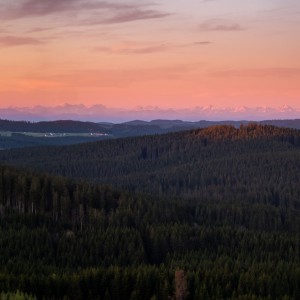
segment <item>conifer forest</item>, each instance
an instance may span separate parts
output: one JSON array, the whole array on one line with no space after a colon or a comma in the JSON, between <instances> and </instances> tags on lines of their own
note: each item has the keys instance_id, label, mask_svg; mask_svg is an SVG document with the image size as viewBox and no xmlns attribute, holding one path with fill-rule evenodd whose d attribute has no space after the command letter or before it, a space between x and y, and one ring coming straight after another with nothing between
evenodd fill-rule
<instances>
[{"instance_id":1,"label":"conifer forest","mask_svg":"<svg viewBox=\"0 0 300 300\"><path fill-rule=\"evenodd\" d=\"M0 299L43 299L168 300L228 299L242 300L300 299L300 130L252 124L238 127L224 125L163 134L113 139L61 146L57 145L0 150Z\"/></svg>"}]
</instances>

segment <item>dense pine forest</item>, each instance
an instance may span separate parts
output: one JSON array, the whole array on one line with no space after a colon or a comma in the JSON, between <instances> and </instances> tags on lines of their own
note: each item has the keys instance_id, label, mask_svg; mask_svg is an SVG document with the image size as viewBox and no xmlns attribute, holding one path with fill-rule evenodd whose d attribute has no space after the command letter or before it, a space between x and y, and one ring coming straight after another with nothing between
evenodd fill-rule
<instances>
[{"instance_id":1,"label":"dense pine forest","mask_svg":"<svg viewBox=\"0 0 300 300\"><path fill-rule=\"evenodd\" d=\"M106 133L106 128L97 123L91 122L84 122L68 120L52 121L31 122L25 121L18 121L6 120L0 119L0 128L2 131L21 132L30 132L49 133L47 132L58 133L64 132L73 133L101 132Z\"/></svg>"},{"instance_id":2,"label":"dense pine forest","mask_svg":"<svg viewBox=\"0 0 300 300\"><path fill-rule=\"evenodd\" d=\"M67 120L34 122L4 120L0 118L0 150L7 149L40 146L68 145L91 142L102 140L128 137L161 134L176 132L219 125L230 125L237 128L242 125L248 125L250 121L204 121L193 122L178 120L164 120L159 119L146 122L147 121L136 120L123 123L110 123L106 122L98 123ZM300 119L293 120L267 120L256 123L263 125L270 125L291 128L300 129Z\"/></svg>"},{"instance_id":3,"label":"dense pine forest","mask_svg":"<svg viewBox=\"0 0 300 300\"><path fill-rule=\"evenodd\" d=\"M219 126L176 133L112 140L60 147L42 147L0 151L0 232L0 289L5 298L18 293L25 299L225 299L300 299L300 131L296 130L251 124L238 128L227 126Z\"/></svg>"}]
</instances>

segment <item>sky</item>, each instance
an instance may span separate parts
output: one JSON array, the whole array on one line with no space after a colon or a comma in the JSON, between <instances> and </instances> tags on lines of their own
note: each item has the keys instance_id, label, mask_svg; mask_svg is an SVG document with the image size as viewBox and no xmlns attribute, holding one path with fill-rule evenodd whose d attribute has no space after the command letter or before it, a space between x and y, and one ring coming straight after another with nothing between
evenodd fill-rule
<instances>
[{"instance_id":1,"label":"sky","mask_svg":"<svg viewBox=\"0 0 300 300\"><path fill-rule=\"evenodd\" d=\"M0 0L0 108L41 106L50 107L83 104L88 107L100 105L114 109L144 109L158 108L179 110L206 107L230 108L249 107L300 107L300 0L253 0L249 1L233 0L100 0Z\"/></svg>"}]
</instances>

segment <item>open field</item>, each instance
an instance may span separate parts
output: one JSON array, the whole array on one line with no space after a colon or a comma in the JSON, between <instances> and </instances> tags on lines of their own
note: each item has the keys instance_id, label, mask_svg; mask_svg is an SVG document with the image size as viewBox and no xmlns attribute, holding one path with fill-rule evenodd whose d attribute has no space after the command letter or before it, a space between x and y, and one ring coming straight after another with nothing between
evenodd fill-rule
<instances>
[{"instance_id":1,"label":"open field","mask_svg":"<svg viewBox=\"0 0 300 300\"><path fill-rule=\"evenodd\" d=\"M21 134L26 136L37 137L47 137L51 138L64 137L76 137L74 136L83 137L94 137L105 136L109 136L109 134L103 133L54 133L48 132L50 133L28 132L18 132L4 131L0 131L0 136L3 136L10 137L14 134Z\"/></svg>"}]
</instances>

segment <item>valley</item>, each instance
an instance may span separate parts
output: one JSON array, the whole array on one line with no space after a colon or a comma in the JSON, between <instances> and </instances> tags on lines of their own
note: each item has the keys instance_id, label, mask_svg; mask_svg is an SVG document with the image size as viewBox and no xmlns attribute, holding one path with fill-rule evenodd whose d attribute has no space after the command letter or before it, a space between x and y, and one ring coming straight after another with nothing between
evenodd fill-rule
<instances>
[{"instance_id":1,"label":"valley","mask_svg":"<svg viewBox=\"0 0 300 300\"><path fill-rule=\"evenodd\" d=\"M156 135L118 139L86 143L78 145L38 147L4 150L0 154L0 198L1 230L0 240L1 260L1 290L11 292L18 290L39 298L58 299L166 299L176 296L179 277L184 286L183 299L295 299L299 298L300 236L300 178L298 173L300 165L300 130L265 125L251 124L237 128L232 126L220 126Z\"/></svg>"}]
</instances>

